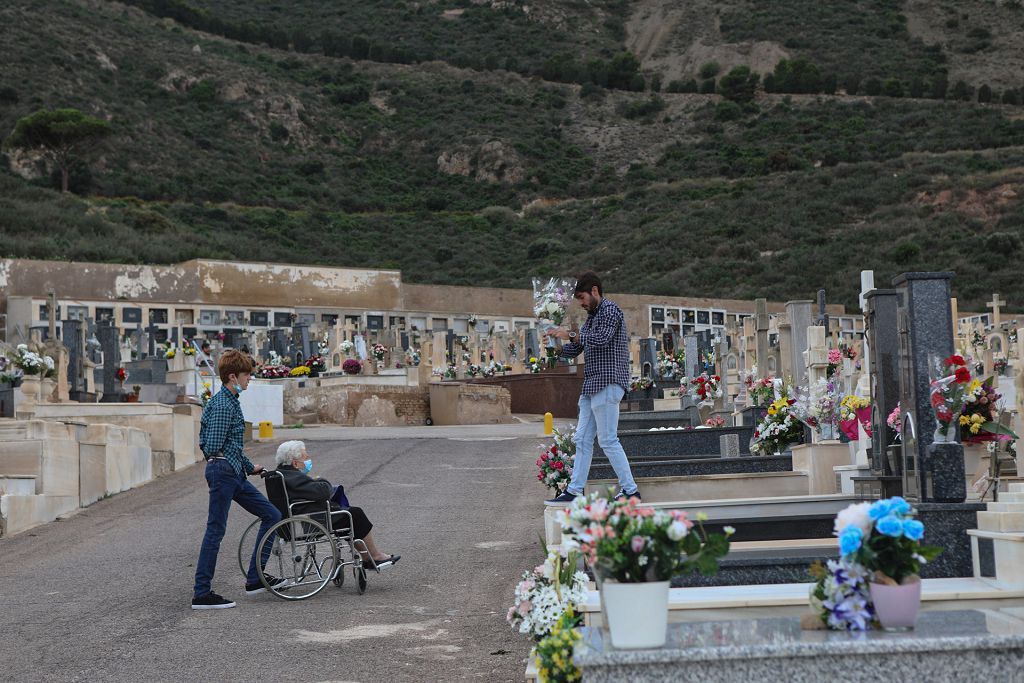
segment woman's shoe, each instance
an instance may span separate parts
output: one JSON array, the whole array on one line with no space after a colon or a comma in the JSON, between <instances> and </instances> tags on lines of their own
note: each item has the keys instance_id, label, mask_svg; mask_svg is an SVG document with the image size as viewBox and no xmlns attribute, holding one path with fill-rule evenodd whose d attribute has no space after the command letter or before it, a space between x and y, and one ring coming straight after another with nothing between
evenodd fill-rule
<instances>
[{"instance_id":1,"label":"woman's shoe","mask_svg":"<svg viewBox=\"0 0 1024 683\"><path fill-rule=\"evenodd\" d=\"M372 570L376 569L378 572L383 569L388 568L397 563L400 558L400 555L391 554L387 559L379 561L367 560L363 561L363 568L366 570Z\"/></svg>"}]
</instances>

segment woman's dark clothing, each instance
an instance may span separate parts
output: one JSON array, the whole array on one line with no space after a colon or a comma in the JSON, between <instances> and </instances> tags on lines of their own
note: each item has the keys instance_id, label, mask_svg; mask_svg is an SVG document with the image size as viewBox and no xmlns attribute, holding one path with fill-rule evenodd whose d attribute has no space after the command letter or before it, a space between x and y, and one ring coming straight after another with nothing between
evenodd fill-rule
<instances>
[{"instance_id":1,"label":"woman's dark clothing","mask_svg":"<svg viewBox=\"0 0 1024 683\"><path fill-rule=\"evenodd\" d=\"M315 514L324 510L324 504L330 501L331 510L346 510L351 514L355 538L362 539L369 535L373 525L360 507L342 507L332 500L336 487L325 479L313 479L290 465L280 465L277 469L283 476L289 500L302 500L311 501L311 503L298 505L293 508L294 514L308 514L322 522L325 516ZM332 514L332 523L335 530L343 530L348 528L348 519L346 515Z\"/></svg>"}]
</instances>

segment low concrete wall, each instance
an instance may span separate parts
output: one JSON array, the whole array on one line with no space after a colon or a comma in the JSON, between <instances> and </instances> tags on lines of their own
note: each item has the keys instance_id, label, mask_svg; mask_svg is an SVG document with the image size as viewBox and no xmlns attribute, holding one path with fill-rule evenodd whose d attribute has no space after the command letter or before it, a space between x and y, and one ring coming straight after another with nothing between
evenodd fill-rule
<instances>
[{"instance_id":1,"label":"low concrete wall","mask_svg":"<svg viewBox=\"0 0 1024 683\"><path fill-rule=\"evenodd\" d=\"M501 387L489 386L476 386L458 383L434 383L429 386L430 410L434 425L456 425L502 423L511 422L511 396L508 390Z\"/></svg>"},{"instance_id":2,"label":"low concrete wall","mask_svg":"<svg viewBox=\"0 0 1024 683\"><path fill-rule=\"evenodd\" d=\"M173 466L176 471L200 461L204 458L198 446L198 439L202 410L199 406L187 404L174 405L153 403L89 404L68 403L64 404L40 404L34 408L34 417L38 419L72 421L88 424L110 424L139 429L150 435L150 446L153 451L165 451L173 454Z\"/></svg>"},{"instance_id":3,"label":"low concrete wall","mask_svg":"<svg viewBox=\"0 0 1024 683\"><path fill-rule=\"evenodd\" d=\"M284 398L286 421L292 416L315 414L318 422L354 426L388 426L423 425L431 414L431 386L373 386L367 385L307 383L307 386L286 387ZM482 424L511 421L509 394L499 388L452 383L456 396L452 405L446 397L440 410L446 415L444 419L461 420L442 424Z\"/></svg>"},{"instance_id":4,"label":"low concrete wall","mask_svg":"<svg viewBox=\"0 0 1024 683\"><path fill-rule=\"evenodd\" d=\"M550 411L555 418L578 418L578 405L583 383L583 366L575 366L578 372L571 373L562 369L534 374L527 374L467 380L460 380L472 385L498 386L507 390L511 397L511 412L518 414L543 414Z\"/></svg>"},{"instance_id":5,"label":"low concrete wall","mask_svg":"<svg viewBox=\"0 0 1024 683\"><path fill-rule=\"evenodd\" d=\"M0 535L10 535L53 520L78 508L87 506L106 496L136 487L153 479L153 457L149 434L139 429L106 424L67 423L41 420L2 420L0 424L0 476L24 477L16 491L4 491L0 498Z\"/></svg>"}]
</instances>

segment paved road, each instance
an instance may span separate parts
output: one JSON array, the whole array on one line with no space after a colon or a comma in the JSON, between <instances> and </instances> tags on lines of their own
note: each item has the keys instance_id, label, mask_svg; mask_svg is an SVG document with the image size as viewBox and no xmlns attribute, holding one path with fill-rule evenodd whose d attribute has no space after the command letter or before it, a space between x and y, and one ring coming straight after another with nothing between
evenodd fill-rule
<instances>
[{"instance_id":1,"label":"paved road","mask_svg":"<svg viewBox=\"0 0 1024 683\"><path fill-rule=\"evenodd\" d=\"M541 491L532 474L538 425L520 425L518 433L495 438L478 429L437 431L434 438L405 438L411 432L391 431L402 438L345 441L324 431L308 444L316 474L344 483L351 500L368 512L383 551L401 553L402 561L388 574L371 575L367 594L359 596L350 575L343 588L328 587L310 600L291 604L267 594L245 597L235 555L240 534L252 518L234 505L213 588L240 603L236 609L196 612L189 608L194 567L205 522L206 491L202 464L101 502L72 517L0 542L0 679L18 681L174 681L178 680L403 681L521 681L529 644L503 621L517 576L542 558L537 536L542 532ZM270 466L276 443L260 443L253 448L254 460ZM287 438L303 437L299 430L287 431Z\"/></svg>"}]
</instances>

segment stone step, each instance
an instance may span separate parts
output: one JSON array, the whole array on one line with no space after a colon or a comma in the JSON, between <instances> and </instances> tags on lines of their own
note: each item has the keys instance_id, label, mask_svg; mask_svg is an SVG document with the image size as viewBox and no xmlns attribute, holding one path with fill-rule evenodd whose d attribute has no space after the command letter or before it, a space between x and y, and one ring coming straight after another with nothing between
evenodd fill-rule
<instances>
[{"instance_id":1,"label":"stone step","mask_svg":"<svg viewBox=\"0 0 1024 683\"><path fill-rule=\"evenodd\" d=\"M0 495L16 495L20 496L36 494L36 477L32 475L6 475L0 474Z\"/></svg>"},{"instance_id":2,"label":"stone step","mask_svg":"<svg viewBox=\"0 0 1024 683\"><path fill-rule=\"evenodd\" d=\"M1011 491L1009 492L999 494L998 498L1000 503L1024 503L1024 492Z\"/></svg>"},{"instance_id":3,"label":"stone step","mask_svg":"<svg viewBox=\"0 0 1024 683\"><path fill-rule=\"evenodd\" d=\"M987 508L989 512L1023 513L1024 513L1024 503L1012 502L997 502L993 503L989 503Z\"/></svg>"},{"instance_id":4,"label":"stone step","mask_svg":"<svg viewBox=\"0 0 1024 683\"><path fill-rule=\"evenodd\" d=\"M1006 532L1024 532L1024 513L1014 512L1003 512L983 511L977 513L978 517L978 528L985 531Z\"/></svg>"},{"instance_id":5,"label":"stone step","mask_svg":"<svg viewBox=\"0 0 1024 683\"><path fill-rule=\"evenodd\" d=\"M1024 483L1011 483L1008 487L1008 493L1024 493Z\"/></svg>"},{"instance_id":6,"label":"stone step","mask_svg":"<svg viewBox=\"0 0 1024 683\"><path fill-rule=\"evenodd\" d=\"M678 476L643 476L637 481L645 502L655 503L685 498L696 500L701 498L720 499L730 495L751 496L755 495L788 497L806 494L809 489L808 475L802 472L778 471L776 472L708 474ZM586 489L587 494L596 490L603 491L616 485L616 479L590 479Z\"/></svg>"}]
</instances>

